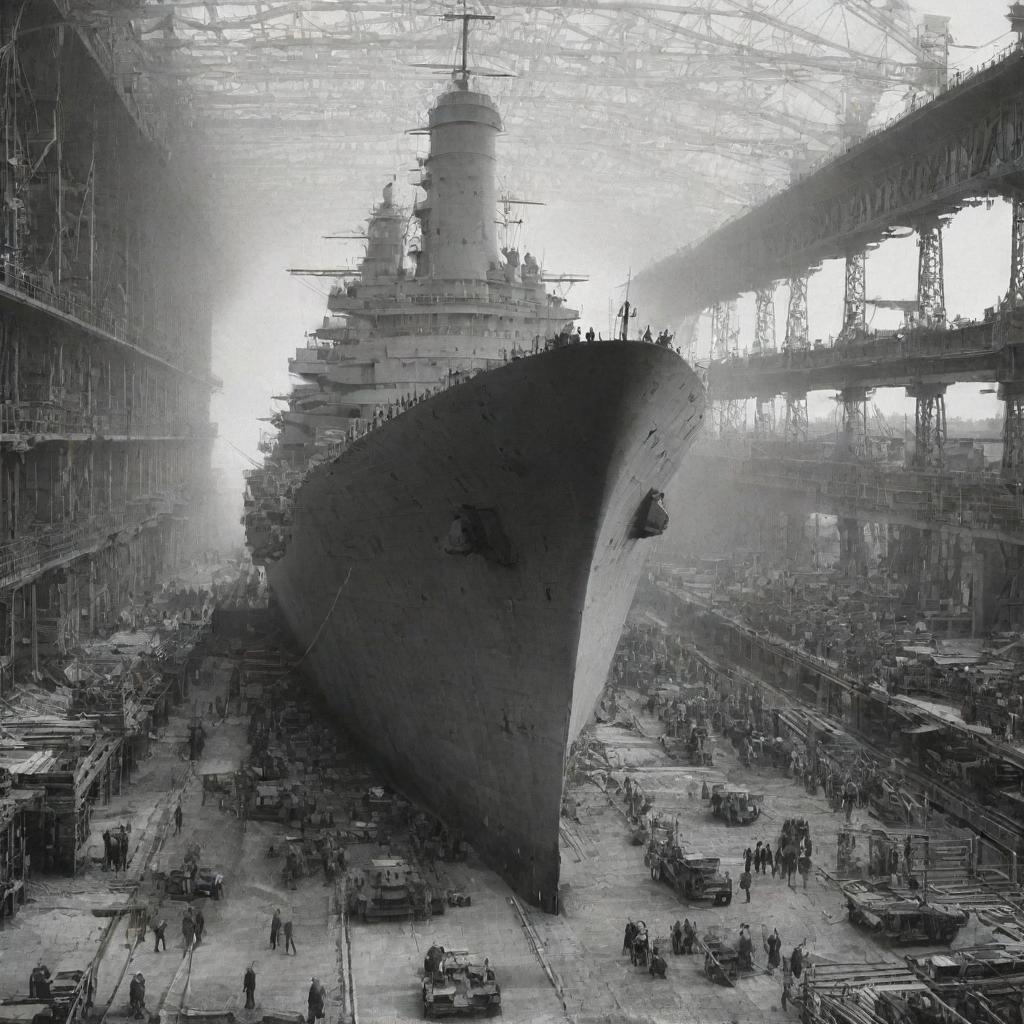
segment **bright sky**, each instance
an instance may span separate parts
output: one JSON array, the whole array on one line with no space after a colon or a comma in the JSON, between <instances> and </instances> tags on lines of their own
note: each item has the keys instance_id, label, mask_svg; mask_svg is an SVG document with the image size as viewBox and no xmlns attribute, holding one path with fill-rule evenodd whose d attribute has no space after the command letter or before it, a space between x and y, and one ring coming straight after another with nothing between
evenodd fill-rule
<instances>
[{"instance_id":1,"label":"bright sky","mask_svg":"<svg viewBox=\"0 0 1024 1024\"><path fill-rule=\"evenodd\" d=\"M320 240L323 234L354 231L359 225L334 223L326 209L322 223L310 224L300 243L284 243L281 224L238 224L238 249L248 269L227 295L215 318L214 371L225 380L223 391L215 396L213 417L221 430L214 461L225 469L229 481L250 463L237 450L257 460L260 430L270 426L257 420L275 408L270 396L288 391L287 358L324 316L326 281L288 277L286 266L352 265L360 256L360 242ZM581 323L607 333L610 308L619 304L626 275L677 249L686 237L686 209L652 209L647 217L623 219L609 209L591 210L583 203L562 204L545 197L550 204L530 213L524 247L543 257L546 270L590 274L591 281L571 292L568 298L582 310ZM949 314L978 315L1006 291L1009 265L1009 209L999 200L990 209L976 208L959 213L945 233L946 304ZM1006 4L992 0L936 0L917 7L921 12L949 16L953 42L950 57L951 70L977 66L1012 41L1005 16ZM888 242L869 256L866 288L870 297L907 298L915 294L916 246L911 238ZM826 337L839 329L842 300L842 265L832 262L812 279L808 300L812 337ZM994 396L981 394L984 385L955 385L947 396L947 416L982 417L997 415L1001 408ZM914 411L899 389L876 392L875 401L884 412ZM830 414L836 405L830 394L811 395L811 417ZM752 332L752 299L740 300L747 346ZM780 335L785 316L784 293L780 293L775 312ZM892 314L878 312L876 326L890 326ZM586 167L581 164L578 188L586 190ZM414 198L410 189L402 199L406 204ZM367 210L377 196L366 196Z\"/></svg>"}]
</instances>

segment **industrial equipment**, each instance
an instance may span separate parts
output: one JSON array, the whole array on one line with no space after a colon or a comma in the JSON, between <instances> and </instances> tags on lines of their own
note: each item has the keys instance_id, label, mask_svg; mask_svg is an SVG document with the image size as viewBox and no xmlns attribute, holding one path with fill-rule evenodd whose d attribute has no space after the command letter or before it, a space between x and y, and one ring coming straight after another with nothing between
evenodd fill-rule
<instances>
[{"instance_id":1,"label":"industrial equipment","mask_svg":"<svg viewBox=\"0 0 1024 1024\"><path fill-rule=\"evenodd\" d=\"M492 1016L501 1013L501 989L488 960L475 957L466 950L450 950L441 952L440 958L431 960L422 980L423 1013L426 1018L448 1016L484 1014Z\"/></svg>"}]
</instances>

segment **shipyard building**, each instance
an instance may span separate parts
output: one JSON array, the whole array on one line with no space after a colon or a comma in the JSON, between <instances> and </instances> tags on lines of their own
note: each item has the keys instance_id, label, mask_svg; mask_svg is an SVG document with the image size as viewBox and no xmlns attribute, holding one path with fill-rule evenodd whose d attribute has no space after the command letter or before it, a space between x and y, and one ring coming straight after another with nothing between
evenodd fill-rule
<instances>
[{"instance_id":1,"label":"shipyard building","mask_svg":"<svg viewBox=\"0 0 1024 1024\"><path fill-rule=\"evenodd\" d=\"M1024 375L1024 5L965 15L955 3L682 3L452 8L348 2L259 3L36 0L1 4L0 311L0 1024L170 1018L347 1024L481 1014L526 1022L778 1020L859 1024L1016 1024L1024 1019Z\"/></svg>"}]
</instances>

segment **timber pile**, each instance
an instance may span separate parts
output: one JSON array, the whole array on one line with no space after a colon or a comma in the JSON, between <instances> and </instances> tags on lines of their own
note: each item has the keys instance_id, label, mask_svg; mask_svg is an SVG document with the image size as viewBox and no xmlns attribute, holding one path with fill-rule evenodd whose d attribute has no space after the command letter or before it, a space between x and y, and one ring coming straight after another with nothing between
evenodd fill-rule
<instances>
[{"instance_id":1,"label":"timber pile","mask_svg":"<svg viewBox=\"0 0 1024 1024\"><path fill-rule=\"evenodd\" d=\"M99 723L93 718L68 719L49 715L27 716L5 718L0 723L4 737L0 744L0 749L8 748L37 750L54 749L65 751L71 756L88 750L95 741Z\"/></svg>"},{"instance_id":2,"label":"timber pile","mask_svg":"<svg viewBox=\"0 0 1024 1024\"><path fill-rule=\"evenodd\" d=\"M820 996L839 995L852 990L869 988L876 992L883 991L928 991L926 987L906 965L892 962L856 963L825 963L815 962L808 969L807 985L809 990Z\"/></svg>"}]
</instances>

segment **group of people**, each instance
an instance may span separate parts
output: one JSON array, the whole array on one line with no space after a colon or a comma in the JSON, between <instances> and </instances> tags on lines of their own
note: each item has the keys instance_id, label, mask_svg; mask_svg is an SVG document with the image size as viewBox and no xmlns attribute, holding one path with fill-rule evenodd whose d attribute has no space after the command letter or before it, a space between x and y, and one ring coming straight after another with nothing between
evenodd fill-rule
<instances>
[{"instance_id":1,"label":"group of people","mask_svg":"<svg viewBox=\"0 0 1024 1024\"><path fill-rule=\"evenodd\" d=\"M785 819L776 846L777 853L775 860L780 872L780 876L785 878L788 884L792 885L794 874L799 873L803 882L803 889L807 888L809 876L813 866L812 857L813 846L808 823L805 819Z\"/></svg>"},{"instance_id":2,"label":"group of people","mask_svg":"<svg viewBox=\"0 0 1024 1024\"><path fill-rule=\"evenodd\" d=\"M623 953L628 954L633 965L647 968L651 978L666 979L667 964L657 944L652 944L646 924L643 920L636 922L629 918L626 926L623 941Z\"/></svg>"},{"instance_id":3,"label":"group of people","mask_svg":"<svg viewBox=\"0 0 1024 1024\"><path fill-rule=\"evenodd\" d=\"M290 915L287 920L282 923L282 916L280 908L274 910L271 922L270 931L270 949L275 951L283 932L284 949L285 955L297 953L294 941L294 927Z\"/></svg>"},{"instance_id":4,"label":"group of people","mask_svg":"<svg viewBox=\"0 0 1024 1024\"><path fill-rule=\"evenodd\" d=\"M326 1011L327 994L324 985L317 977L313 976L308 990L306 1024L314 1024L325 1017ZM243 975L243 991L245 995L245 1009L249 1010L256 1009L255 996L257 977L256 971L257 961L251 961Z\"/></svg>"},{"instance_id":5,"label":"group of people","mask_svg":"<svg viewBox=\"0 0 1024 1024\"><path fill-rule=\"evenodd\" d=\"M116 875L121 870L126 870L128 857L129 837L125 825L121 824L113 834L109 829L105 829L102 835L104 846L104 870L113 870Z\"/></svg>"}]
</instances>

